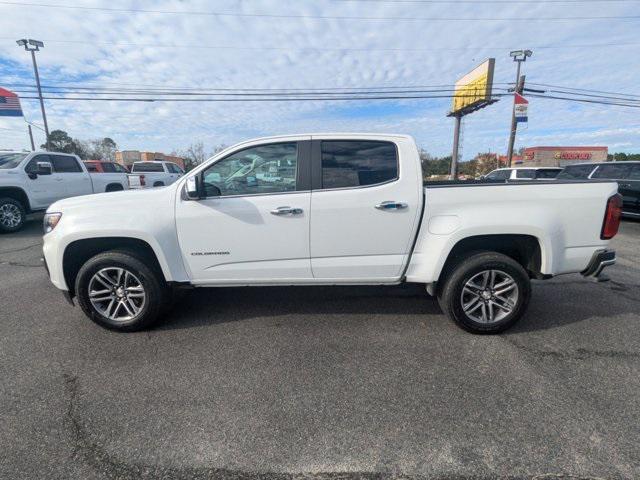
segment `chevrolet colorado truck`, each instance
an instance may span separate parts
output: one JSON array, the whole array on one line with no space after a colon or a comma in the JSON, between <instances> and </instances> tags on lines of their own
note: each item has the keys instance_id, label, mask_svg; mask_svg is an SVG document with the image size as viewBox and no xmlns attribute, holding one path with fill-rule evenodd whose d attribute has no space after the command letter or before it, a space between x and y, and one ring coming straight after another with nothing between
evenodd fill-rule
<instances>
[{"instance_id":1,"label":"chevrolet colorado truck","mask_svg":"<svg viewBox=\"0 0 640 480\"><path fill-rule=\"evenodd\" d=\"M17 231L24 225L26 214L45 209L55 201L69 197L91 194L95 192L108 192L122 190L128 187L127 179L125 173L103 174L90 173L84 163L75 155L43 151L41 152L0 152L0 233Z\"/></svg>"},{"instance_id":2,"label":"chevrolet colorado truck","mask_svg":"<svg viewBox=\"0 0 640 480\"><path fill-rule=\"evenodd\" d=\"M547 279L559 274L577 273L597 278L605 267L615 262L615 252L607 247L620 222L620 200L615 182L596 182L448 183L424 185L418 149L411 137L400 135L357 134L325 134L275 137L248 141L224 150L166 188L122 192L117 196L101 195L63 200L50 206L44 219L44 259L51 281L73 305L74 297L88 318L105 327L125 332L148 327L166 311L175 288L280 285L331 285L424 283L427 293L436 296L444 312L462 327L475 333L496 333L509 328L524 314L531 295L530 279Z\"/></svg>"}]
</instances>

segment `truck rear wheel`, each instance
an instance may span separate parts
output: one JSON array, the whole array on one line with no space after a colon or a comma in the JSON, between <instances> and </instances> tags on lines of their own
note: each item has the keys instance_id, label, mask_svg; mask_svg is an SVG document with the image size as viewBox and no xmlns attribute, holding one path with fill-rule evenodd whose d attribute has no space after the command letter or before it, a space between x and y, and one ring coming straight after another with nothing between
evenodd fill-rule
<instances>
[{"instance_id":1,"label":"truck rear wheel","mask_svg":"<svg viewBox=\"0 0 640 480\"><path fill-rule=\"evenodd\" d=\"M460 261L450 270L438 295L438 300L442 309L446 315L464 329L473 333L482 333L486 334L499 333L509 328L519 320L526 310L531 295L530 277L521 265L508 256L493 252L479 252L466 257Z\"/></svg>"},{"instance_id":2,"label":"truck rear wheel","mask_svg":"<svg viewBox=\"0 0 640 480\"><path fill-rule=\"evenodd\" d=\"M0 233L8 233L20 230L23 226L26 219L26 212L24 207L21 202L13 198L7 197L2 197L0 200Z\"/></svg>"},{"instance_id":3,"label":"truck rear wheel","mask_svg":"<svg viewBox=\"0 0 640 480\"><path fill-rule=\"evenodd\" d=\"M87 316L97 324L110 329L120 331L136 331L150 327L159 317L171 297L164 281L158 273L132 252L118 250L101 253L88 260L81 268L76 278L75 289L79 305Z\"/></svg>"}]
</instances>

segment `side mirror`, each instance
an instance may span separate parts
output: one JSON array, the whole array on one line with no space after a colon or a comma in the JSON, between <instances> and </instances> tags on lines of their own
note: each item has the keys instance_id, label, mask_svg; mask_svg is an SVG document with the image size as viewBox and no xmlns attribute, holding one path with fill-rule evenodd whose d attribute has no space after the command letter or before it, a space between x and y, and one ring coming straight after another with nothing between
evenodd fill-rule
<instances>
[{"instance_id":1,"label":"side mirror","mask_svg":"<svg viewBox=\"0 0 640 480\"><path fill-rule=\"evenodd\" d=\"M52 163L45 161L41 162L37 162L36 167L31 169L27 171L27 174L30 179L34 180L40 175L52 175Z\"/></svg>"},{"instance_id":2,"label":"side mirror","mask_svg":"<svg viewBox=\"0 0 640 480\"><path fill-rule=\"evenodd\" d=\"M52 173L52 164L49 162L44 161L42 162L37 162L37 169L35 173L38 175L51 175Z\"/></svg>"},{"instance_id":3,"label":"side mirror","mask_svg":"<svg viewBox=\"0 0 640 480\"><path fill-rule=\"evenodd\" d=\"M192 200L197 200L203 198L201 184L199 175L195 175L197 176L192 176L187 179L185 187L185 192L187 199Z\"/></svg>"}]
</instances>

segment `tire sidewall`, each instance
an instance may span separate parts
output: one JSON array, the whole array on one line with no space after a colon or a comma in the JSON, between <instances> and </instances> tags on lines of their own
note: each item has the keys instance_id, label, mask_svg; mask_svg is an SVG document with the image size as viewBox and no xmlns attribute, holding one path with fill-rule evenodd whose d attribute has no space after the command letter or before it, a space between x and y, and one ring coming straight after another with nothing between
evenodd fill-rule
<instances>
[{"instance_id":1,"label":"tire sidewall","mask_svg":"<svg viewBox=\"0 0 640 480\"><path fill-rule=\"evenodd\" d=\"M75 291L78 303L85 314L94 322L109 329L120 331L136 331L150 326L155 320L159 313L163 300L163 289L154 271L145 265L141 260L123 253L115 252L100 254L92 258L84 264L77 275ZM110 267L123 268L135 275L140 280L146 295L145 303L141 311L132 319L124 321L116 321L104 316L95 309L91 303L88 292L90 280L99 270Z\"/></svg>"},{"instance_id":2,"label":"tire sidewall","mask_svg":"<svg viewBox=\"0 0 640 480\"><path fill-rule=\"evenodd\" d=\"M525 270L516 262L510 258L500 254L479 254L471 257L461 263L448 280L443 299L446 303L446 307L459 325L469 331L476 333L499 333L509 328L523 315L527 308L531 294L530 280ZM498 322L487 324L475 321L464 312L461 301L462 290L467 281L484 270L498 270L510 275L516 283L518 288L518 298L515 309L503 319Z\"/></svg>"},{"instance_id":3,"label":"tire sidewall","mask_svg":"<svg viewBox=\"0 0 640 480\"><path fill-rule=\"evenodd\" d=\"M19 230L23 227L26 220L26 211L24 207L21 202L12 198L0 198L0 209L3 205L10 204L17 206L20 212L21 216L20 222L17 226L13 227L7 227L0 224L0 233L10 233L15 232Z\"/></svg>"}]
</instances>

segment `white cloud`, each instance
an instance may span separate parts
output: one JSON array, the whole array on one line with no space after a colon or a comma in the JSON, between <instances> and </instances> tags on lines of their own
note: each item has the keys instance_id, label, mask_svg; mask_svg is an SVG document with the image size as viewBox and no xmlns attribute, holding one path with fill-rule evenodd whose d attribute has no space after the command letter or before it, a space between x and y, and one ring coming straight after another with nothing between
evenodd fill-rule
<instances>
[{"instance_id":1,"label":"white cloud","mask_svg":"<svg viewBox=\"0 0 640 480\"><path fill-rule=\"evenodd\" d=\"M38 55L43 84L66 83L114 86L264 88L360 87L450 84L488 56L497 57L495 82L513 82L515 69L507 54L511 48L534 47L534 56L525 65L526 81L635 93L638 73L633 47L544 49L535 46L634 43L638 20L511 22L370 21L325 19L288 19L121 13L0 5L0 83L33 83L29 56L15 45L13 38L27 37L44 39L47 47ZM422 100L413 102L385 103L371 115L354 114L363 104L348 108L343 102L195 103L139 103L47 101L50 128L60 128L79 138L112 136L121 147L170 151L202 140L208 147L256 136L305 131L389 131L412 134L430 152L442 155L450 153L453 122L445 116L450 100ZM140 2L109 2L96 0L82 5L122 8L313 15L439 17L572 17L577 6L569 4L527 4L495 5L317 1L305 3L270 0L213 2L168 0L140 6ZM529 126L520 130L517 146L595 142L628 151L640 151L638 109L581 104L531 98ZM463 157L468 159L479 151L506 151L511 106L508 97L465 119ZM0 148L28 147L26 131L22 121L4 119L0 121ZM580 15L634 15L634 6L625 2L610 4L603 3L580 4ZM38 102L23 100L27 118L40 122ZM434 49L429 51L369 51L365 49ZM321 50L342 48L364 49L355 51ZM206 46L226 46L234 49L199 48ZM167 48L166 45L194 46L190 48ZM258 47L274 47L286 50L262 50Z\"/></svg>"}]
</instances>

